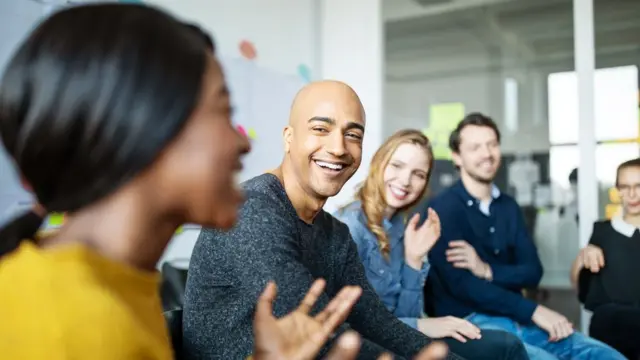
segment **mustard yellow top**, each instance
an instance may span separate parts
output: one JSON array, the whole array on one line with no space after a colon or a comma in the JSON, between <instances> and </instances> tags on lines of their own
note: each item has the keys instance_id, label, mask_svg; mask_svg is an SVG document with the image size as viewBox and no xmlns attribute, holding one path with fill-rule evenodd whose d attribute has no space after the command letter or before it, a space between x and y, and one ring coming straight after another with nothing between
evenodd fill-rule
<instances>
[{"instance_id":1,"label":"mustard yellow top","mask_svg":"<svg viewBox=\"0 0 640 360\"><path fill-rule=\"evenodd\" d=\"M43 251L25 240L17 250L0 260L0 359L50 360L75 359L99 360L158 359L172 359L173 355L159 296L159 274L143 272L109 260L81 245L72 245Z\"/></svg>"}]
</instances>

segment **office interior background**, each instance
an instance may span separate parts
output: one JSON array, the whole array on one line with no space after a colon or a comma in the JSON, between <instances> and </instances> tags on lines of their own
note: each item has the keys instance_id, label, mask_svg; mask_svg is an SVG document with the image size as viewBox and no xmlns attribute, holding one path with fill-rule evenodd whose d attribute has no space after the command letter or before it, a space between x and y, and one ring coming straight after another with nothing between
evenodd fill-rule
<instances>
[{"instance_id":1,"label":"office interior background","mask_svg":"<svg viewBox=\"0 0 640 360\"><path fill-rule=\"evenodd\" d=\"M569 268L581 246L587 242L593 221L617 214L619 200L613 187L617 164L640 155L638 64L640 57L640 1L634 0L163 0L147 0L147 4L161 7L179 17L200 25L213 33L239 109L236 121L254 142L254 153L248 156L244 179L264 171L281 159L281 141L279 137L293 93L307 81L326 78L342 80L353 86L363 100L367 114L367 132L362 167L341 193L327 204L328 211L352 199L354 187L365 177L371 156L384 139L400 128L424 129L433 142L437 159L431 185L433 194L457 179L447 147L448 134L465 113L478 111L495 118L502 132L503 165L495 183L518 200L524 211L545 270L538 297L580 324L580 308L569 284ZM41 18L61 7L96 1L34 0L1 0L0 11L0 70L4 66L17 44ZM0 225L29 205L30 195L21 188L16 172L0 150ZM187 265L199 228L186 225L173 241L163 260ZM52 217L48 226L57 227L65 219Z\"/></svg>"}]
</instances>

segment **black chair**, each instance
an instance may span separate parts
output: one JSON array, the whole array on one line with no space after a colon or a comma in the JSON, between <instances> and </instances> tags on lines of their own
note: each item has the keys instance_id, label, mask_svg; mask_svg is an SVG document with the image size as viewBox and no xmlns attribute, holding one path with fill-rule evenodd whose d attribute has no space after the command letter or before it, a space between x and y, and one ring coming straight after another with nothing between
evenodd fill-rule
<instances>
[{"instance_id":1,"label":"black chair","mask_svg":"<svg viewBox=\"0 0 640 360\"><path fill-rule=\"evenodd\" d=\"M188 270L172 266L166 261L162 266L161 270L162 278L160 291L163 308L163 313L171 339L176 360L182 359L181 353L182 345L182 319L184 300L184 295Z\"/></svg>"},{"instance_id":2,"label":"black chair","mask_svg":"<svg viewBox=\"0 0 640 360\"><path fill-rule=\"evenodd\" d=\"M163 311L168 311L176 309L182 309L184 302L184 295L188 271L189 270L176 267L167 262L162 265L161 271L162 277L161 287L160 289L163 308Z\"/></svg>"},{"instance_id":3,"label":"black chair","mask_svg":"<svg viewBox=\"0 0 640 360\"><path fill-rule=\"evenodd\" d=\"M182 346L182 317L183 309L173 309L175 310L165 311L163 314L165 318L171 339L172 345L174 351L174 355L176 360L180 360L182 358L181 354Z\"/></svg>"}]
</instances>

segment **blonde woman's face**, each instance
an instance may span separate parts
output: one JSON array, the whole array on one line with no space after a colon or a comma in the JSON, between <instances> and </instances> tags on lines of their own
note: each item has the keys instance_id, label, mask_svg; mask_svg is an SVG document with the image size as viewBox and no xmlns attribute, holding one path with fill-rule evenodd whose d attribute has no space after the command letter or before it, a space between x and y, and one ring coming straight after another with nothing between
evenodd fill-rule
<instances>
[{"instance_id":1,"label":"blonde woman's face","mask_svg":"<svg viewBox=\"0 0 640 360\"><path fill-rule=\"evenodd\" d=\"M385 200L388 206L394 209L401 209L414 202L420 197L427 183L427 175L429 171L429 159L425 150L420 146L413 144L406 143L400 145L392 155L384 171Z\"/></svg>"}]
</instances>

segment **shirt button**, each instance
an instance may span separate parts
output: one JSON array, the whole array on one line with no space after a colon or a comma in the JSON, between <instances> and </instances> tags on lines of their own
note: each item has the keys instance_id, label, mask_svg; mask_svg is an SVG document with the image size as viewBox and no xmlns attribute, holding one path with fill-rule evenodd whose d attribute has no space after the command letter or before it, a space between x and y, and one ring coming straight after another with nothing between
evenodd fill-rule
<instances>
[{"instance_id":1,"label":"shirt button","mask_svg":"<svg viewBox=\"0 0 640 360\"><path fill-rule=\"evenodd\" d=\"M501 252L500 251L499 249L494 249L494 254L497 255Z\"/></svg>"},{"instance_id":2,"label":"shirt button","mask_svg":"<svg viewBox=\"0 0 640 360\"><path fill-rule=\"evenodd\" d=\"M384 270L380 269L382 270L379 270L379 274L384 274Z\"/></svg>"},{"instance_id":3,"label":"shirt button","mask_svg":"<svg viewBox=\"0 0 640 360\"><path fill-rule=\"evenodd\" d=\"M494 227L490 227L489 231L492 233L496 232L495 231L495 228Z\"/></svg>"},{"instance_id":4,"label":"shirt button","mask_svg":"<svg viewBox=\"0 0 640 360\"><path fill-rule=\"evenodd\" d=\"M467 204L468 206L472 206L473 205L473 201L472 200L468 200Z\"/></svg>"}]
</instances>

